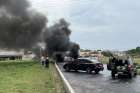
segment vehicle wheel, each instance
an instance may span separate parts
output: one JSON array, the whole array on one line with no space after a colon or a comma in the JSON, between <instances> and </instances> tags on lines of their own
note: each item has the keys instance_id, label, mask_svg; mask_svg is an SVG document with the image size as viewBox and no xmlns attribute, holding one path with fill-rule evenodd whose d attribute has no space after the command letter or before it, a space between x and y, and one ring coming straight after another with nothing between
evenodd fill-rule
<instances>
[{"instance_id":1,"label":"vehicle wheel","mask_svg":"<svg viewBox=\"0 0 140 93\"><path fill-rule=\"evenodd\" d=\"M119 74L118 73L118 78L121 78L123 76Z\"/></svg>"},{"instance_id":2,"label":"vehicle wheel","mask_svg":"<svg viewBox=\"0 0 140 93\"><path fill-rule=\"evenodd\" d=\"M137 72L135 72L134 75L135 78L137 76Z\"/></svg>"},{"instance_id":3,"label":"vehicle wheel","mask_svg":"<svg viewBox=\"0 0 140 93\"><path fill-rule=\"evenodd\" d=\"M99 72L99 70L95 70L95 73L98 74Z\"/></svg>"},{"instance_id":4,"label":"vehicle wheel","mask_svg":"<svg viewBox=\"0 0 140 93\"><path fill-rule=\"evenodd\" d=\"M90 73L92 72L90 68L88 67L86 70L88 74L92 74Z\"/></svg>"},{"instance_id":5,"label":"vehicle wheel","mask_svg":"<svg viewBox=\"0 0 140 93\"><path fill-rule=\"evenodd\" d=\"M134 77L138 76L137 75L137 70L134 74Z\"/></svg>"},{"instance_id":6,"label":"vehicle wheel","mask_svg":"<svg viewBox=\"0 0 140 93\"><path fill-rule=\"evenodd\" d=\"M115 72L113 70L111 73L112 78L115 79Z\"/></svg>"},{"instance_id":7,"label":"vehicle wheel","mask_svg":"<svg viewBox=\"0 0 140 93\"><path fill-rule=\"evenodd\" d=\"M78 72L78 70L76 69L73 71Z\"/></svg>"},{"instance_id":8,"label":"vehicle wheel","mask_svg":"<svg viewBox=\"0 0 140 93\"><path fill-rule=\"evenodd\" d=\"M66 65L65 69L68 73L70 70L71 69L67 66Z\"/></svg>"}]
</instances>

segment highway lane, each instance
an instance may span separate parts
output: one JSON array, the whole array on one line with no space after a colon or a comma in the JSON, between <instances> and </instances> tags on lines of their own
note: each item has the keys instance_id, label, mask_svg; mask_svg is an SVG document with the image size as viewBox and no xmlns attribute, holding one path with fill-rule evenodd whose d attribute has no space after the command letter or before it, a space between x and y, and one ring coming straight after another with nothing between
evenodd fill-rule
<instances>
[{"instance_id":1,"label":"highway lane","mask_svg":"<svg viewBox=\"0 0 140 93\"><path fill-rule=\"evenodd\" d=\"M58 65L66 78L69 82L73 88L76 92L77 93L140 93L140 76L135 77L137 78L129 79L125 78L117 79L113 80L111 77L110 71L107 70L105 65L105 70L99 74L94 74L94 71L92 74L88 74L85 72L80 72L82 71L76 72L64 72L66 71L62 68L63 64L63 63L59 64Z\"/></svg>"}]
</instances>

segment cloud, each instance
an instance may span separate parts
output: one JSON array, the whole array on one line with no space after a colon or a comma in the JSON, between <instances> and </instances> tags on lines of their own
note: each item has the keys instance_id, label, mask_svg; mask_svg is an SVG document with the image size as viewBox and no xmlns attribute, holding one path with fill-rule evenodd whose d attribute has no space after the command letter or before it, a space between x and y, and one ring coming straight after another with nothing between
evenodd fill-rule
<instances>
[{"instance_id":1,"label":"cloud","mask_svg":"<svg viewBox=\"0 0 140 93\"><path fill-rule=\"evenodd\" d=\"M60 18L64 18L69 22L71 23L71 26L70 26L73 31L71 38L74 42L75 41L79 42L82 47L85 48L102 48L123 49L132 48L137 46L140 45L139 41L140 39L139 35L140 33L139 29L140 21L140 11L139 13L140 7L140 1L138 0L30 0L33 5L34 8L37 9L47 15L51 25L53 23ZM58 2L53 2L56 1Z\"/></svg>"}]
</instances>

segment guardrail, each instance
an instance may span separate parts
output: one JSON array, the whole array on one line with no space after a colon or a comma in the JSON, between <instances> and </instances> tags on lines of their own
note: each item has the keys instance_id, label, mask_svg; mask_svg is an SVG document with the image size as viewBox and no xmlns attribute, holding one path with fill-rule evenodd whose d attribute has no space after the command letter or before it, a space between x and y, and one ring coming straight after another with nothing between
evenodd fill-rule
<instances>
[{"instance_id":1,"label":"guardrail","mask_svg":"<svg viewBox=\"0 0 140 93\"><path fill-rule=\"evenodd\" d=\"M64 85L64 87L67 93L75 93L75 92L67 80L64 76L60 69L59 68L55 62L55 66L58 72L58 73L60 76Z\"/></svg>"}]
</instances>

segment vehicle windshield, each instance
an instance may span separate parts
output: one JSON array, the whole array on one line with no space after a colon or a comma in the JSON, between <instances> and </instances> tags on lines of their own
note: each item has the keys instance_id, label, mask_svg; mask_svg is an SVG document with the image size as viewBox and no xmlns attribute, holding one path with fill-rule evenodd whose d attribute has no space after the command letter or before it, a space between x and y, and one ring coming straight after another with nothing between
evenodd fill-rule
<instances>
[{"instance_id":1,"label":"vehicle windshield","mask_svg":"<svg viewBox=\"0 0 140 93\"><path fill-rule=\"evenodd\" d=\"M91 57L91 59L90 57L91 61L93 61L95 63L100 63L98 57Z\"/></svg>"},{"instance_id":2,"label":"vehicle windshield","mask_svg":"<svg viewBox=\"0 0 140 93\"><path fill-rule=\"evenodd\" d=\"M101 62L97 60L92 59L90 60L94 63L101 63Z\"/></svg>"},{"instance_id":3,"label":"vehicle windshield","mask_svg":"<svg viewBox=\"0 0 140 93\"><path fill-rule=\"evenodd\" d=\"M97 57L88 57L83 59L86 59L93 63L101 63L98 59Z\"/></svg>"}]
</instances>

